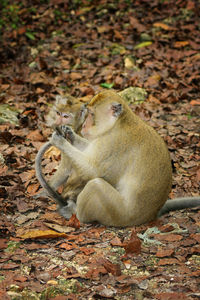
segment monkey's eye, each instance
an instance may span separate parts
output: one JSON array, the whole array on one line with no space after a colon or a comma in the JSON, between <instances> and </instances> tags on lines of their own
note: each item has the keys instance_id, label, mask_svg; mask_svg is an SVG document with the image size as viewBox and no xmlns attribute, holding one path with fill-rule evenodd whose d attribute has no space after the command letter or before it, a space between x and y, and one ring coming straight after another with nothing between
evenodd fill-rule
<instances>
[{"instance_id":1,"label":"monkey's eye","mask_svg":"<svg viewBox=\"0 0 200 300\"><path fill-rule=\"evenodd\" d=\"M56 110L56 113L59 117L61 114L61 112L57 111Z\"/></svg>"}]
</instances>

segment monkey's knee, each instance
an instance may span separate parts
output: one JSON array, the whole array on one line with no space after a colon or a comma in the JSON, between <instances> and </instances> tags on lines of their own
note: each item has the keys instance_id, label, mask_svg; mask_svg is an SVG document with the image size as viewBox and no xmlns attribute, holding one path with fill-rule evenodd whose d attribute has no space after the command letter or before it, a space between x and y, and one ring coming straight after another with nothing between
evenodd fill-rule
<instances>
[{"instance_id":1,"label":"monkey's knee","mask_svg":"<svg viewBox=\"0 0 200 300\"><path fill-rule=\"evenodd\" d=\"M101 186L105 183L104 179L100 178L97 178L93 179L89 181L88 182L85 187L84 190L87 189L85 190L89 189L89 190L93 188L101 188Z\"/></svg>"},{"instance_id":2,"label":"monkey's knee","mask_svg":"<svg viewBox=\"0 0 200 300\"><path fill-rule=\"evenodd\" d=\"M96 178L89 181L81 192L78 196L77 201L77 216L80 221L86 223L92 221L96 221L96 215L98 215L103 208L104 207L100 207L101 187L102 181L104 181L100 178Z\"/></svg>"},{"instance_id":3,"label":"monkey's knee","mask_svg":"<svg viewBox=\"0 0 200 300\"><path fill-rule=\"evenodd\" d=\"M77 204L80 203L84 202L88 202L88 199L91 198L90 196L95 193L97 188L100 184L101 180L100 178L96 178L94 179L93 179L87 182L87 183L84 188L79 195L77 199ZM83 204L82 205L83 207Z\"/></svg>"},{"instance_id":4,"label":"monkey's knee","mask_svg":"<svg viewBox=\"0 0 200 300\"><path fill-rule=\"evenodd\" d=\"M119 217L124 215L124 211L123 200L120 194L107 182L101 178L96 178L89 181L83 190L79 195L77 201L77 216L80 221L85 223L94 221L98 221L100 223L110 226L114 225L119 226Z\"/></svg>"}]
</instances>

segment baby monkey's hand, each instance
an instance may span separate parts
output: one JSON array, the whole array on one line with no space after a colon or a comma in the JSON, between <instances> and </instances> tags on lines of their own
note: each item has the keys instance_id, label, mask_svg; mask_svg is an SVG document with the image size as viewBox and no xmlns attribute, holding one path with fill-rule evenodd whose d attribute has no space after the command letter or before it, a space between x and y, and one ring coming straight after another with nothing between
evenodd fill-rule
<instances>
[{"instance_id":1,"label":"baby monkey's hand","mask_svg":"<svg viewBox=\"0 0 200 300\"><path fill-rule=\"evenodd\" d=\"M70 127L66 125L61 125L63 126L56 127L55 130L57 134L62 136L63 137L72 144L73 144L74 140L75 136L74 138L74 133L71 127Z\"/></svg>"}]
</instances>

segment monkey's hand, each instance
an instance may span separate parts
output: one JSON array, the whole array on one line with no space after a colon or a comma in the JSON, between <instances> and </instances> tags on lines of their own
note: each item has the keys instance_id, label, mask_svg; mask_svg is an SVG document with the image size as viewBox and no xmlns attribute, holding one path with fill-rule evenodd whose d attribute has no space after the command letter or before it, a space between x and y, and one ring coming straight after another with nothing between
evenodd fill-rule
<instances>
[{"instance_id":1,"label":"monkey's hand","mask_svg":"<svg viewBox=\"0 0 200 300\"><path fill-rule=\"evenodd\" d=\"M55 128L56 132L67 140L72 144L74 143L75 137L75 136L74 132L71 127L66 125L61 125L63 126L57 127Z\"/></svg>"},{"instance_id":2,"label":"monkey's hand","mask_svg":"<svg viewBox=\"0 0 200 300\"><path fill-rule=\"evenodd\" d=\"M61 132L55 131L55 133L54 131L50 140L50 143L54 146L60 149L61 150L62 150L62 146L67 142L65 137L64 137L59 133Z\"/></svg>"},{"instance_id":3,"label":"monkey's hand","mask_svg":"<svg viewBox=\"0 0 200 300\"><path fill-rule=\"evenodd\" d=\"M97 177L97 168L93 166L89 158L85 153L78 149L64 138L63 136L56 132L54 132L49 142L52 145L58 148L61 152L68 157L72 164L73 168L78 168L80 176L81 178L82 176L83 181L87 181ZM77 134L75 137L78 136Z\"/></svg>"}]
</instances>

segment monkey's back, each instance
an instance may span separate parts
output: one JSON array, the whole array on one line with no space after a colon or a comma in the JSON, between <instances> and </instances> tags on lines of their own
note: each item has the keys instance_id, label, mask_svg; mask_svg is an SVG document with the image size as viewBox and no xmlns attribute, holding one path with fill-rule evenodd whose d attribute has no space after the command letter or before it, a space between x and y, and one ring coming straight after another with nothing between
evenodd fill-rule
<instances>
[{"instance_id":1,"label":"monkey's back","mask_svg":"<svg viewBox=\"0 0 200 300\"><path fill-rule=\"evenodd\" d=\"M168 150L163 140L154 129L137 117L133 116L137 118L137 126L132 126L132 137L131 137L133 153L133 164L129 166L127 172L133 180L132 191L132 206L132 210L129 210L130 223L136 225L141 224L154 219L158 212L165 202L171 189L172 179L172 173L171 162ZM124 185L128 180L124 178ZM130 178L128 182L131 182Z\"/></svg>"}]
</instances>

